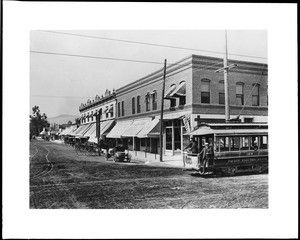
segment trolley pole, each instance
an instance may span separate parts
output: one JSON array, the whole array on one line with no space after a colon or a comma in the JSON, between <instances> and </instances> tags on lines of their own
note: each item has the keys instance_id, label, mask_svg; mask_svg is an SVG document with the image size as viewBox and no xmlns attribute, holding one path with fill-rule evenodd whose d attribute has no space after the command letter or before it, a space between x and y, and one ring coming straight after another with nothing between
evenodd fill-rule
<instances>
[{"instance_id":1,"label":"trolley pole","mask_svg":"<svg viewBox=\"0 0 300 240\"><path fill-rule=\"evenodd\" d=\"M162 92L161 107L160 124L160 162L163 162L163 116L164 102L165 86L166 70L167 59L165 59L164 64L163 82L162 88Z\"/></svg>"}]
</instances>

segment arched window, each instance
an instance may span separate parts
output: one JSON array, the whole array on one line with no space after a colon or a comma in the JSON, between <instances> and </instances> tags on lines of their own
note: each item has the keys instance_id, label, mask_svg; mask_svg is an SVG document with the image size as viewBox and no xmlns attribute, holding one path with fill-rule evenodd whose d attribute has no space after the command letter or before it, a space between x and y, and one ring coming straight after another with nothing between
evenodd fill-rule
<instances>
[{"instance_id":1,"label":"arched window","mask_svg":"<svg viewBox=\"0 0 300 240\"><path fill-rule=\"evenodd\" d=\"M260 102L259 93L259 89L260 85L256 83L254 84L253 84L252 99L252 106L259 106Z\"/></svg>"},{"instance_id":2,"label":"arched window","mask_svg":"<svg viewBox=\"0 0 300 240\"><path fill-rule=\"evenodd\" d=\"M204 103L209 104L210 102L210 80L208 79L202 79L201 82L201 103Z\"/></svg>"},{"instance_id":3,"label":"arched window","mask_svg":"<svg viewBox=\"0 0 300 240\"><path fill-rule=\"evenodd\" d=\"M225 104L225 100L224 85L224 80L220 80L219 83L219 104L225 105L223 104Z\"/></svg>"},{"instance_id":4,"label":"arched window","mask_svg":"<svg viewBox=\"0 0 300 240\"><path fill-rule=\"evenodd\" d=\"M132 114L135 114L135 97L133 97L132 100Z\"/></svg>"},{"instance_id":5,"label":"arched window","mask_svg":"<svg viewBox=\"0 0 300 240\"><path fill-rule=\"evenodd\" d=\"M244 83L240 82L236 83L236 105L242 106L243 104L244 106Z\"/></svg>"},{"instance_id":6,"label":"arched window","mask_svg":"<svg viewBox=\"0 0 300 240\"><path fill-rule=\"evenodd\" d=\"M137 96L137 113L140 113L141 111L140 98L140 96Z\"/></svg>"}]
</instances>

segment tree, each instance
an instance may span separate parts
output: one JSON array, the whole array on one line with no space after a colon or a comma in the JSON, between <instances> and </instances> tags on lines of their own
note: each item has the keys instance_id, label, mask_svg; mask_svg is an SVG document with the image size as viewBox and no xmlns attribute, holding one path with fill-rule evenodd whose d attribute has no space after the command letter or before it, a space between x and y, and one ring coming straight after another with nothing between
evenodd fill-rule
<instances>
[{"instance_id":1,"label":"tree","mask_svg":"<svg viewBox=\"0 0 300 240\"><path fill-rule=\"evenodd\" d=\"M44 128L48 128L50 125L47 119L47 115L45 113L41 114L40 111L39 106L34 106L32 109L33 113L34 114L30 115L30 133L31 137L33 135L38 136L39 134L43 129Z\"/></svg>"}]
</instances>

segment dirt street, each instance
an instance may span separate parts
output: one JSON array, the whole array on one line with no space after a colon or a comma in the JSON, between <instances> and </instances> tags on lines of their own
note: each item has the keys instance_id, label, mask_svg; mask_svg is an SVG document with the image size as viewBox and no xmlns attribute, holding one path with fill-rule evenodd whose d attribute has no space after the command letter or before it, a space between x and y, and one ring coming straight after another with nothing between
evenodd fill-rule
<instances>
[{"instance_id":1,"label":"dirt street","mask_svg":"<svg viewBox=\"0 0 300 240\"><path fill-rule=\"evenodd\" d=\"M140 161L134 161L130 163L121 163L107 162L103 156L78 156L73 148L65 145L41 140L33 140L30 144L30 208L45 209L167 209L171 208L178 209L236 208L268 208L268 174L262 174L225 177L204 178L195 176L179 168L153 166Z\"/></svg>"}]
</instances>

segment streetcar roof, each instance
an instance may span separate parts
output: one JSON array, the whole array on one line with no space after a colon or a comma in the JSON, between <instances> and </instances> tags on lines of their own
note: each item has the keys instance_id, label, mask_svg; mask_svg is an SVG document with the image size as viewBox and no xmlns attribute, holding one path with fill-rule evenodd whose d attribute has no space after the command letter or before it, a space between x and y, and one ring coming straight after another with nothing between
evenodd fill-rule
<instances>
[{"instance_id":1,"label":"streetcar roof","mask_svg":"<svg viewBox=\"0 0 300 240\"><path fill-rule=\"evenodd\" d=\"M227 124L223 123L225 124L200 124L197 129L192 131L188 133L185 134L188 135L207 135L211 134L222 135L251 135L255 134L266 135L268 134L268 125L266 124L243 124L245 123L239 124Z\"/></svg>"}]
</instances>

